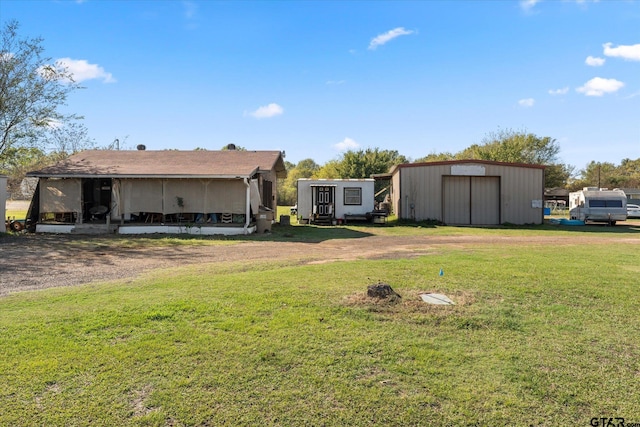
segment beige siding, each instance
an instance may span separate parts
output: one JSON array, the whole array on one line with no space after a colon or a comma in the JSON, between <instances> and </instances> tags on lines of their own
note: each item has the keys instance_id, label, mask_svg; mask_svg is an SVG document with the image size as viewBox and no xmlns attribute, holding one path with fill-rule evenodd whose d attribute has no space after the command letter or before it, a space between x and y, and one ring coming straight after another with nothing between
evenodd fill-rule
<instances>
[{"instance_id":1,"label":"beige siding","mask_svg":"<svg viewBox=\"0 0 640 427\"><path fill-rule=\"evenodd\" d=\"M404 210L401 218L408 218L418 220L442 220L442 175L448 175L450 167L445 165L437 165L426 167L414 167L402 168L401 184L402 188L402 206ZM414 208L410 209L413 203Z\"/></svg>"},{"instance_id":2,"label":"beige siding","mask_svg":"<svg viewBox=\"0 0 640 427\"><path fill-rule=\"evenodd\" d=\"M399 218L415 219L419 221L432 219L454 224L498 224L502 223L525 224L541 224L543 219L542 207L534 207L533 202L543 200L543 169L539 168L514 165L471 162L398 167L393 175L393 203ZM454 174L467 166L472 172L468 175L451 175L454 164L457 168ZM474 174L474 168L483 172Z\"/></svg>"},{"instance_id":3,"label":"beige siding","mask_svg":"<svg viewBox=\"0 0 640 427\"><path fill-rule=\"evenodd\" d=\"M400 202L401 198L401 194L400 177L402 171L398 169L392 176L391 182L391 186L390 197L392 204L391 208L393 213L399 218L404 218L403 213L402 207Z\"/></svg>"},{"instance_id":4,"label":"beige siding","mask_svg":"<svg viewBox=\"0 0 640 427\"><path fill-rule=\"evenodd\" d=\"M500 224L500 177L475 177L470 177L471 186L470 187L471 192L470 196L471 200L471 225L495 225Z\"/></svg>"},{"instance_id":5,"label":"beige siding","mask_svg":"<svg viewBox=\"0 0 640 427\"><path fill-rule=\"evenodd\" d=\"M503 166L501 173L502 178L501 183L501 193L502 223L525 224L542 224L543 216L542 208L536 208L532 207L532 201L537 200L542 200L544 191L543 170L530 168L508 167Z\"/></svg>"},{"instance_id":6,"label":"beige siding","mask_svg":"<svg viewBox=\"0 0 640 427\"><path fill-rule=\"evenodd\" d=\"M443 222L447 224L471 224L471 182L468 176L443 176Z\"/></svg>"}]
</instances>

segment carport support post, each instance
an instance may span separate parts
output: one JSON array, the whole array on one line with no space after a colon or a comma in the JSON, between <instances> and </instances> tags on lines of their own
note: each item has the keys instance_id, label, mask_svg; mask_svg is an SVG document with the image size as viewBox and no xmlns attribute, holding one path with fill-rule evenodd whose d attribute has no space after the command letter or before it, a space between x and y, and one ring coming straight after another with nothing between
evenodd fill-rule
<instances>
[{"instance_id":1,"label":"carport support post","mask_svg":"<svg viewBox=\"0 0 640 427\"><path fill-rule=\"evenodd\" d=\"M250 189L249 178L244 178L243 181L246 187L246 201L245 216L244 235L248 234L248 229L251 219L250 213L251 205L251 200Z\"/></svg>"}]
</instances>

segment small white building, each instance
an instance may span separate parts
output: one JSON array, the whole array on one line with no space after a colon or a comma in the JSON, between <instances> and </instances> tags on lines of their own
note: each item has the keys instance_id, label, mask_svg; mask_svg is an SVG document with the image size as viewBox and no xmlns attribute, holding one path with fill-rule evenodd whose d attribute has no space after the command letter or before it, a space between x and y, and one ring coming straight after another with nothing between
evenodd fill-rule
<instances>
[{"instance_id":1,"label":"small white building","mask_svg":"<svg viewBox=\"0 0 640 427\"><path fill-rule=\"evenodd\" d=\"M298 218L304 221L323 223L333 223L333 221L347 221L351 219L370 219L375 207L374 184L374 179L298 179L297 184L297 212Z\"/></svg>"},{"instance_id":2,"label":"small white building","mask_svg":"<svg viewBox=\"0 0 640 427\"><path fill-rule=\"evenodd\" d=\"M613 225L618 221L625 221L627 218L627 197L624 191L617 189L610 190L593 187L586 187L581 190L569 194L569 202L570 218L576 220L598 222L606 222Z\"/></svg>"}]
</instances>

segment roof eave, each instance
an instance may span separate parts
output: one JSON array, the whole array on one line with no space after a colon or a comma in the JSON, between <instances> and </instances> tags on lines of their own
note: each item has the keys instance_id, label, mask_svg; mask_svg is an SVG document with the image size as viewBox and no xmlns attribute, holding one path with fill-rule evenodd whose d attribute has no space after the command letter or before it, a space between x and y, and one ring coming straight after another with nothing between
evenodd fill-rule
<instances>
[{"instance_id":1,"label":"roof eave","mask_svg":"<svg viewBox=\"0 0 640 427\"><path fill-rule=\"evenodd\" d=\"M241 174L209 175L190 175L186 174L172 175L153 175L131 174L119 175L121 174L46 174L30 173L25 176L41 178L83 178L87 179L102 178L136 179L161 179L165 178L170 179L250 179L256 172L255 170L247 175Z\"/></svg>"}]
</instances>

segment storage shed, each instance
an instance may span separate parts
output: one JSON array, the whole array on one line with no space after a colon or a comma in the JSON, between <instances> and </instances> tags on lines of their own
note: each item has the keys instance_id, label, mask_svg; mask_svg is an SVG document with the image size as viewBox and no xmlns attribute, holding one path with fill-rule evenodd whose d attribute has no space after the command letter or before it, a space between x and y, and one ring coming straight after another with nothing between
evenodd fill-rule
<instances>
[{"instance_id":1,"label":"storage shed","mask_svg":"<svg viewBox=\"0 0 640 427\"><path fill-rule=\"evenodd\" d=\"M347 221L351 218L368 219L375 208L374 189L375 179L298 179L297 184L297 212L299 218L311 222L319 222L326 221L329 225L335 220Z\"/></svg>"},{"instance_id":2,"label":"storage shed","mask_svg":"<svg viewBox=\"0 0 640 427\"><path fill-rule=\"evenodd\" d=\"M393 167L390 172L392 185L391 194L393 208L398 218L417 220L433 220L452 225L495 225L508 223L515 224L539 224L543 223L544 165L521 164L476 160L461 160L437 162L401 164Z\"/></svg>"}]
</instances>

